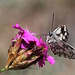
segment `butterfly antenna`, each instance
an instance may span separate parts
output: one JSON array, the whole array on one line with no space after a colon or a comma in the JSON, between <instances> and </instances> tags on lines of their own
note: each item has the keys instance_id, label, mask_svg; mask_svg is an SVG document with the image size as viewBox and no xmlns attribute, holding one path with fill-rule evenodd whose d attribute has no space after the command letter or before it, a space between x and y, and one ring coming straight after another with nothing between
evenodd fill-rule
<instances>
[{"instance_id":1,"label":"butterfly antenna","mask_svg":"<svg viewBox=\"0 0 75 75\"><path fill-rule=\"evenodd\" d=\"M52 19L52 24L51 31L53 31L53 27L54 21L54 14L53 12Z\"/></svg>"}]
</instances>

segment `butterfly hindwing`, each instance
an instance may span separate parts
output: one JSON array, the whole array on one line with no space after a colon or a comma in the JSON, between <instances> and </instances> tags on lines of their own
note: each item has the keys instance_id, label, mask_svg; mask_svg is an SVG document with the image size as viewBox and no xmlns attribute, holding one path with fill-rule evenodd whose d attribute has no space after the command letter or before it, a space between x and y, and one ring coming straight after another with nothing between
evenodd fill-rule
<instances>
[{"instance_id":1,"label":"butterfly hindwing","mask_svg":"<svg viewBox=\"0 0 75 75\"><path fill-rule=\"evenodd\" d=\"M75 54L74 50L75 50L73 47L63 41L59 40L56 40L56 42L52 42L48 45L50 45L50 48L54 54L60 56L60 57L63 56L66 58L73 59L75 59Z\"/></svg>"}]
</instances>

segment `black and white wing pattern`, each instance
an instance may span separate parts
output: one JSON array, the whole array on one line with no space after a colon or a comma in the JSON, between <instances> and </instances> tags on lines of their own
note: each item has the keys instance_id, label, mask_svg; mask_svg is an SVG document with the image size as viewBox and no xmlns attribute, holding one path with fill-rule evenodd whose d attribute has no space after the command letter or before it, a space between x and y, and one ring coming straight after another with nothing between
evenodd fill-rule
<instances>
[{"instance_id":1,"label":"black and white wing pattern","mask_svg":"<svg viewBox=\"0 0 75 75\"><path fill-rule=\"evenodd\" d=\"M66 26L64 25L62 25L60 26L53 31L58 37L59 39L66 42L68 40L69 34Z\"/></svg>"},{"instance_id":2,"label":"black and white wing pattern","mask_svg":"<svg viewBox=\"0 0 75 75\"><path fill-rule=\"evenodd\" d=\"M64 56L65 58L74 59L75 59L75 48L74 48L70 45L67 43L66 42L68 38L69 34L68 33L67 27L64 25L62 25L60 26L53 31L54 32L49 32L47 37L46 41L50 46L50 48L54 54L60 56Z\"/></svg>"}]
</instances>

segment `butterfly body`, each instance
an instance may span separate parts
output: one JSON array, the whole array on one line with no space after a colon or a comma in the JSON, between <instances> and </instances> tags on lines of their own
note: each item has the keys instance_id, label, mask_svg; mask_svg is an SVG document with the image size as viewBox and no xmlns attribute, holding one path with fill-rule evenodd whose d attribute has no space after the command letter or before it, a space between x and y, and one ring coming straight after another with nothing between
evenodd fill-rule
<instances>
[{"instance_id":1,"label":"butterfly body","mask_svg":"<svg viewBox=\"0 0 75 75\"><path fill-rule=\"evenodd\" d=\"M74 53L75 50L72 46L65 42L69 39L68 38L69 34L66 26L64 25L62 25L60 26L53 31L54 32L49 32L47 37L46 42L49 44L50 48L54 54L60 56L64 56L65 58L74 59L75 59L75 51Z\"/></svg>"}]
</instances>

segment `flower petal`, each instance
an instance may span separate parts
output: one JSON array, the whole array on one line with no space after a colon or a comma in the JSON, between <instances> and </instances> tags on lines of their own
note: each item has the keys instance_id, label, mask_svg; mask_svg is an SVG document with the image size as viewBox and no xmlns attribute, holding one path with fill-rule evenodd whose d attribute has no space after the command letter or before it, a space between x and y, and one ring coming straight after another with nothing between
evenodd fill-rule
<instances>
[{"instance_id":1,"label":"flower petal","mask_svg":"<svg viewBox=\"0 0 75 75\"><path fill-rule=\"evenodd\" d=\"M41 67L42 69L43 65L45 65L45 62L43 60L39 60L38 62L39 66L39 69Z\"/></svg>"},{"instance_id":2,"label":"flower petal","mask_svg":"<svg viewBox=\"0 0 75 75\"><path fill-rule=\"evenodd\" d=\"M14 25L13 23L12 27L16 29L23 30L20 26L19 24Z\"/></svg>"},{"instance_id":3,"label":"flower petal","mask_svg":"<svg viewBox=\"0 0 75 75\"><path fill-rule=\"evenodd\" d=\"M54 60L55 58L51 56L47 56L47 59L52 66L56 61Z\"/></svg>"}]
</instances>

